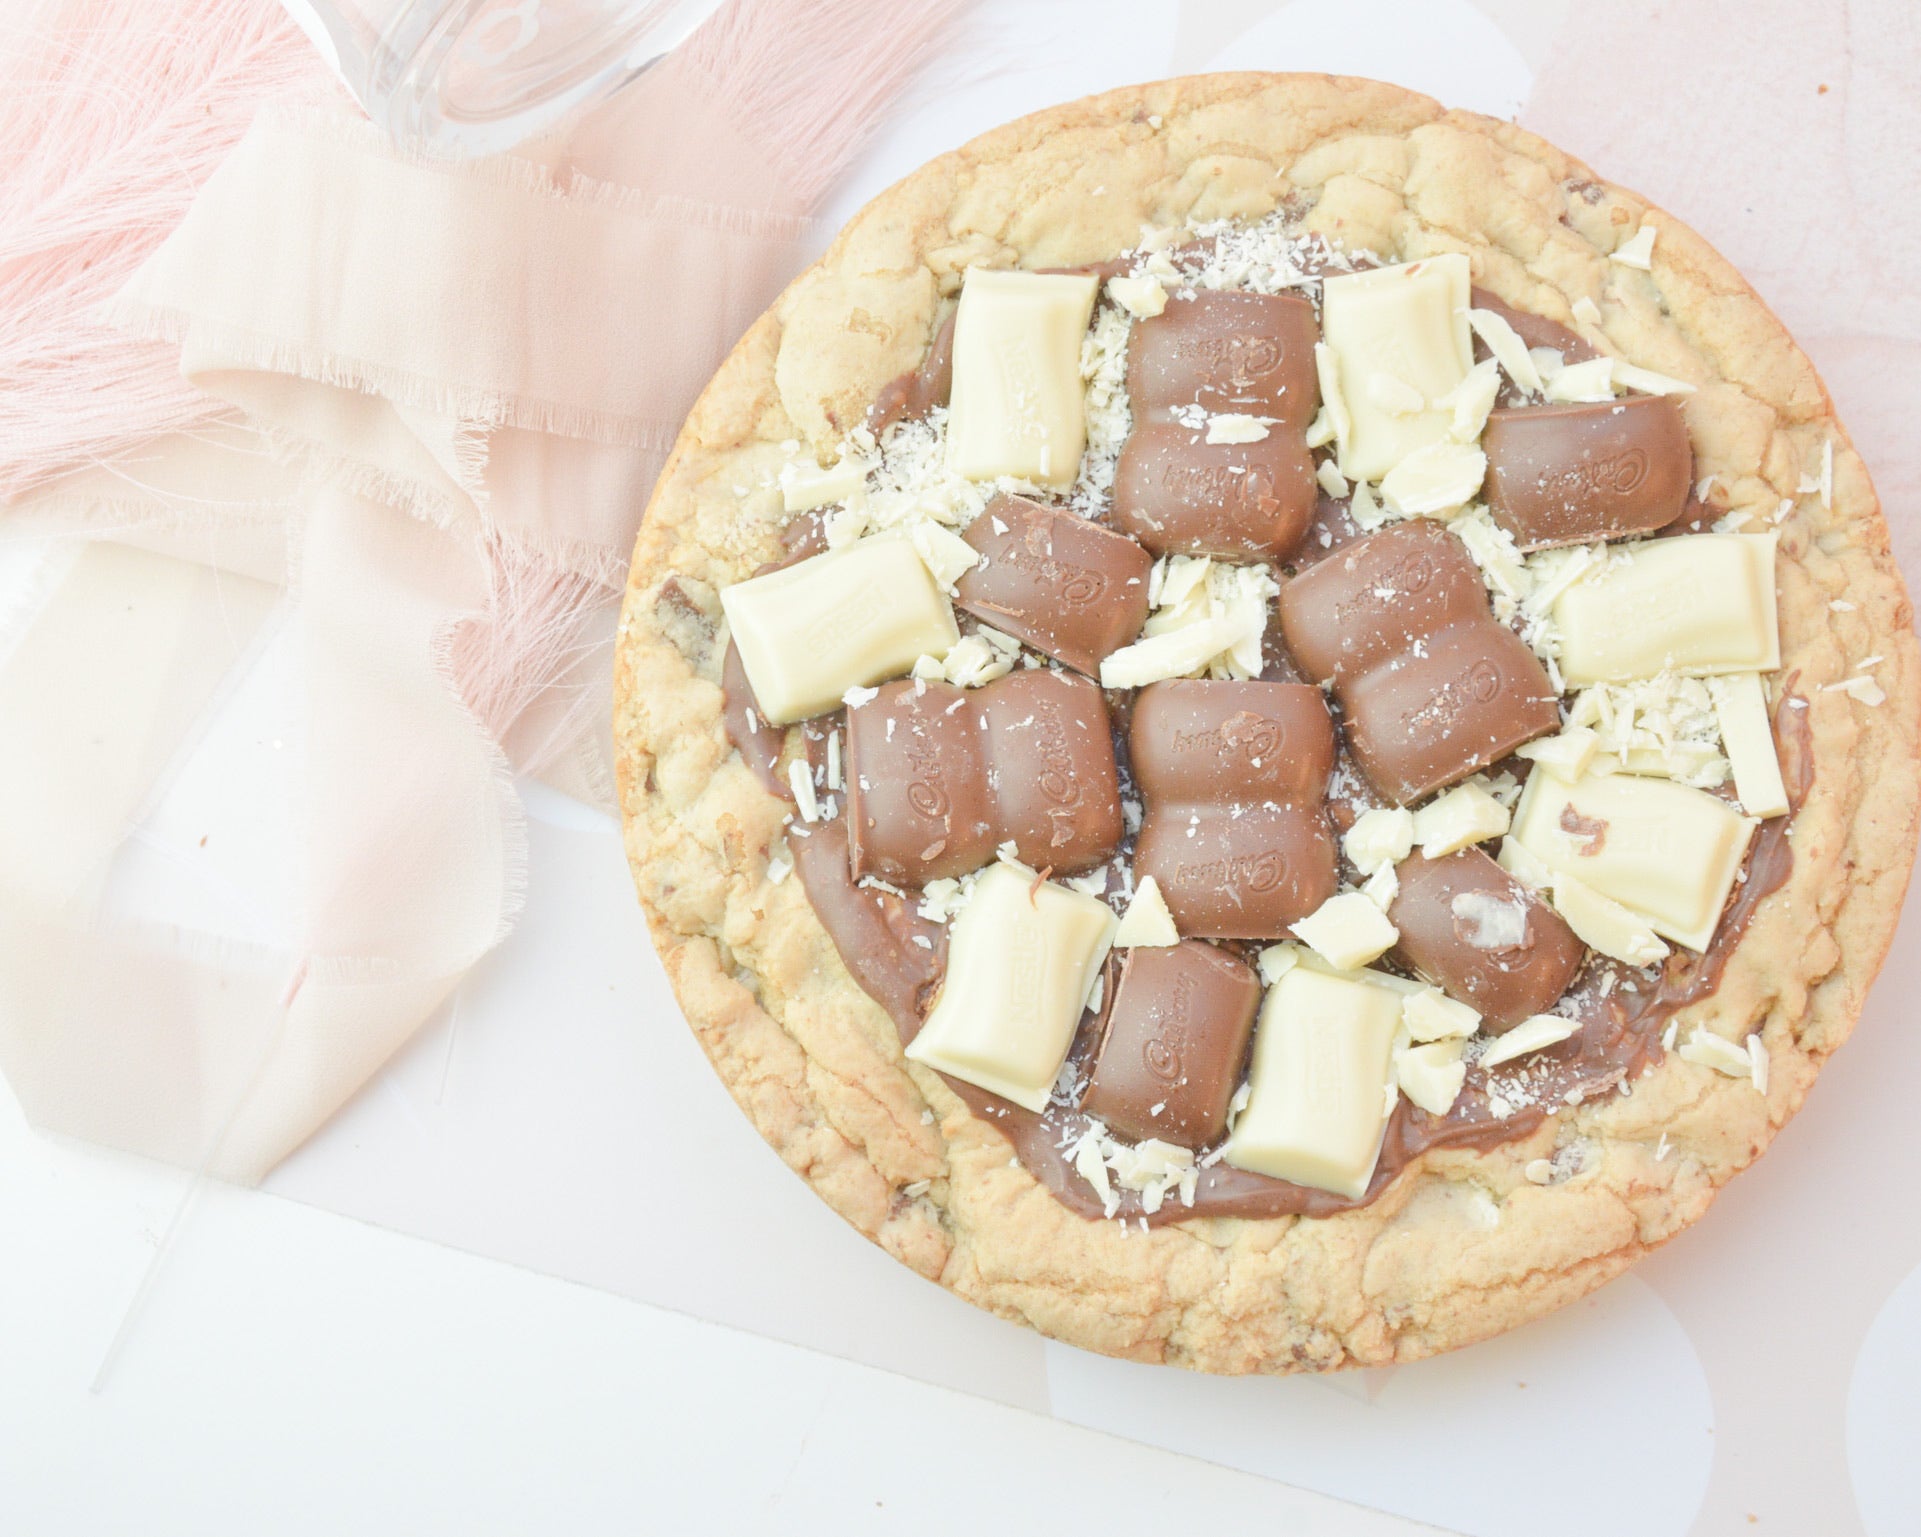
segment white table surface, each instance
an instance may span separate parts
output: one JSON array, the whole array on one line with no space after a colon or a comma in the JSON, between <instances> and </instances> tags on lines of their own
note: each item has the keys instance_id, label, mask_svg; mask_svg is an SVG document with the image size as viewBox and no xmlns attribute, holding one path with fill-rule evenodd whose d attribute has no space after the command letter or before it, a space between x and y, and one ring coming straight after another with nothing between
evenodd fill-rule
<instances>
[{"instance_id":1,"label":"white table surface","mask_svg":"<svg viewBox=\"0 0 1921 1537\"><path fill-rule=\"evenodd\" d=\"M1200 1530L1238 1521L1285 1533L1533 1532L1557 1508L1566 1531L1746 1531L1750 1491L1778 1530L1921 1530L1909 1450L1921 1432L1921 1272L1885 1256L1862 1305L1886 1303L1861 1366L1816 1412L1848 1423L1845 1454L1860 1511L1829 1527L1781 1469L1716 1456L1716 1433L1748 1432L1726 1361L1775 1295L1740 1278L1778 1274L1822 1287L1830 1262L1775 1250L1775 1219L1827 1243L1816 1216L1833 1205L1812 1145L1844 1161L1921 1067L1921 1052L1883 1030L1835 1064L1836 1080L1784 1139L1779 1178L1735 1187L1700 1237L1566 1313L1485 1348L1400 1372L1321 1382L1223 1384L1101 1361L1036 1339L951 1300L864 1244L779 1165L725 1098L665 995L607 821L535 787L529 794L532 892L521 926L409 1049L261 1191L190 1187L184 1173L32 1134L0 1088L0 1533L592 1532L1117 1529L1162 1519ZM1500 116L1517 110L1566 0L984 0L959 45L851 177L825 225L931 154L1020 111L1118 83L1210 67L1321 68L1376 74ZM241 779L272 800L286 659L272 646L146 830L153 850L194 847L210 817L247 817L246 850L181 890L178 860L129 861L122 876L151 903L270 929L283 914L284 834L233 798ZM644 1176L662 1142L701 1160L702 1180ZM1404 1512L1388 1516L1293 1486L1305 1483ZM1633 1487L1597 1473L1634 1467Z\"/></svg>"}]
</instances>

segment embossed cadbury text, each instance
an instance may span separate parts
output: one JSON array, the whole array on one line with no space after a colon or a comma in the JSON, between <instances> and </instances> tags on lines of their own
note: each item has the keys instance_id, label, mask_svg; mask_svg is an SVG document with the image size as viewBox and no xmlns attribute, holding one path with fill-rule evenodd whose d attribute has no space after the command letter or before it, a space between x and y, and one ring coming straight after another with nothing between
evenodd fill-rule
<instances>
[{"instance_id":1,"label":"embossed cadbury text","mask_svg":"<svg viewBox=\"0 0 1921 1537\"><path fill-rule=\"evenodd\" d=\"M1286 874L1286 860L1278 850L1267 850L1258 854L1244 855L1238 854L1200 863L1180 865L1173 880L1176 886L1209 889L1224 886L1237 886L1253 892L1265 893L1281 886Z\"/></svg>"},{"instance_id":2,"label":"embossed cadbury text","mask_svg":"<svg viewBox=\"0 0 1921 1537\"><path fill-rule=\"evenodd\" d=\"M1647 452L1639 447L1630 447L1610 457L1572 466L1545 480L1543 488L1551 494L1561 494L1571 500L1588 496L1629 496L1641 487L1649 474L1650 462Z\"/></svg>"},{"instance_id":3,"label":"embossed cadbury text","mask_svg":"<svg viewBox=\"0 0 1921 1537\"><path fill-rule=\"evenodd\" d=\"M1191 976L1184 974L1178 978L1162 1012L1155 1017L1156 1033L1148 1037L1142 1044L1142 1063L1150 1075L1164 1083L1177 1084L1183 1076L1184 1065L1182 1048L1191 1011L1195 983Z\"/></svg>"},{"instance_id":4,"label":"embossed cadbury text","mask_svg":"<svg viewBox=\"0 0 1921 1537\"><path fill-rule=\"evenodd\" d=\"M1040 555L1018 540L996 558L1019 571L1031 574L1038 584L1050 591L1061 602L1078 607L1099 600L1107 588L1107 579L1102 573L1050 556Z\"/></svg>"}]
</instances>

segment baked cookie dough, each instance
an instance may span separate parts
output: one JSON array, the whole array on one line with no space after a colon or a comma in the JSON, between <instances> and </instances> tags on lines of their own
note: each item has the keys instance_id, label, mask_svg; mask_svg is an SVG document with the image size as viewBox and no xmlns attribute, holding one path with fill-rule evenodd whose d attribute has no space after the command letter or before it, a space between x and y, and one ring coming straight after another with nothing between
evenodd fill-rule
<instances>
[{"instance_id":1,"label":"baked cookie dough","mask_svg":"<svg viewBox=\"0 0 1921 1537\"><path fill-rule=\"evenodd\" d=\"M1686 227L1524 131L1374 81L1245 73L1191 78L1113 92L1021 119L927 165L870 204L744 337L692 411L642 525L618 639L615 723L626 846L655 942L689 1021L731 1094L781 1156L858 1229L914 1269L979 1305L1087 1349L1217 1372L1321 1370L1412 1360L1498 1333L1584 1295L1702 1215L1720 1186L1760 1154L1852 1028L1891 938L1914 854L1920 698L1911 612L1872 486L1810 364L1739 275ZM1035 1176L974 1096L904 1054L894 1016L854 981L793 871L793 804L772 793L729 739L722 682L730 632L720 593L781 556L795 506L835 500L832 463L881 395L921 367L970 269L1084 269L1112 262L1153 231L1252 227L1276 218L1336 250L1401 265L1461 252L1475 287L1515 312L1553 322L1642 376L1682 382L1697 514L1727 532L1772 532L1780 659L1749 660L1794 700L1781 758L1801 798L1785 828L1786 879L1749 908L1712 992L1679 1008L1663 1040L1608 1092L1555 1105L1505 1141L1421 1149L1362 1203L1313 1215L1183 1215L1177 1197L1149 1222L1081 1214ZM1027 445L1029 478L1061 484L1044 442ZM1517 481L1510 532L1545 534ZM1597 644L1578 663L1602 679L1620 658ZM1579 796L1553 808L1563 829L1583 826ZM929 646L909 615L898 645ZM1408 413L1383 396L1382 432Z\"/></svg>"}]
</instances>

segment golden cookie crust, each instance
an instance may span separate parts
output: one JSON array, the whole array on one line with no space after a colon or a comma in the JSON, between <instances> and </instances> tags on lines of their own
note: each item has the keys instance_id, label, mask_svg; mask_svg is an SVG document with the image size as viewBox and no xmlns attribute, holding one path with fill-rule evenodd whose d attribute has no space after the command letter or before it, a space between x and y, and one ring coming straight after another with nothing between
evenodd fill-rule
<instances>
[{"instance_id":1,"label":"golden cookie crust","mask_svg":"<svg viewBox=\"0 0 1921 1537\"><path fill-rule=\"evenodd\" d=\"M626 847L653 936L683 1009L717 1072L769 1143L849 1222L904 1263L980 1306L1087 1349L1221 1373L1319 1370L1413 1360L1496 1334L1579 1298L1694 1221L1799 1108L1823 1062L1849 1035L1889 945L1915 850L1921 693L1911 609L1873 488L1812 366L1745 280L1690 229L1527 132L1376 81L1250 73L1185 78L1111 92L1018 120L928 164L870 203L744 337L692 409L638 537L618 640L615 725ZM766 878L786 807L763 791L725 739L718 679L724 641L716 590L777 553L781 499L764 485L794 438L828 451L885 382L916 365L968 265L1045 267L1104 260L1135 243L1141 225L1262 216L1286 202L1332 240L1398 261L1464 250L1480 286L1579 331L1573 301L1594 300L1605 351L1701 385L1685 404L1699 475L1765 527L1785 499L1779 575L1783 668L1808 700L1815 782L1793 825L1791 880L1762 904L1713 997L1680 1016L1738 1040L1758 1026L1769 1056L1768 1093L1671 1054L1631 1089L1550 1117L1534 1135L1489 1151L1429 1152L1370 1206L1327 1218L1193 1219L1144 1234L1072 1215L937 1076L904 1060L893 1022L848 976L797 881ZM1606 259L1645 219L1658 229L1651 274ZM1878 708L1825 688L1877 654ZM1833 442L1832 510L1797 488ZM1556 1183L1530 1183L1525 1166L1560 1149Z\"/></svg>"}]
</instances>

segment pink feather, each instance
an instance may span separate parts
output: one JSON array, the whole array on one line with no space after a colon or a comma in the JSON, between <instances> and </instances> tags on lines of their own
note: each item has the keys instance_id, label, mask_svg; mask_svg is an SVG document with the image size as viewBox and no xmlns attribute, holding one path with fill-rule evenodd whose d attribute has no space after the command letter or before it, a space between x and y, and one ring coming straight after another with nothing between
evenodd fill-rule
<instances>
[{"instance_id":1,"label":"pink feather","mask_svg":"<svg viewBox=\"0 0 1921 1537\"><path fill-rule=\"evenodd\" d=\"M135 342L98 322L96 312L169 232L265 100L317 89L326 79L325 65L273 0L43 0L0 20L0 503L74 467L209 420L216 408L179 379L177 351Z\"/></svg>"}]
</instances>

